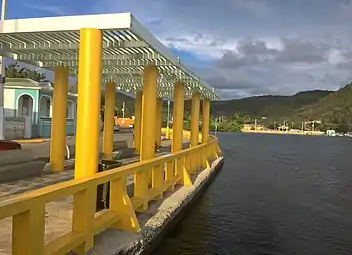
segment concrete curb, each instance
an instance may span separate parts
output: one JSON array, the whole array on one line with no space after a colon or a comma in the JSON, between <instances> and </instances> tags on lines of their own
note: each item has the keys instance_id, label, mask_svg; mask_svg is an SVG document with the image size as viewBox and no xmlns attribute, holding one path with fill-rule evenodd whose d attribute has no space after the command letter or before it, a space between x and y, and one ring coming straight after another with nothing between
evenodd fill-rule
<instances>
[{"instance_id":1,"label":"concrete curb","mask_svg":"<svg viewBox=\"0 0 352 255\"><path fill-rule=\"evenodd\" d=\"M42 143L48 141L50 141L50 139L33 139L29 140L12 140L12 141L22 144L29 144L34 143L32 144L38 143Z\"/></svg>"},{"instance_id":2,"label":"concrete curb","mask_svg":"<svg viewBox=\"0 0 352 255\"><path fill-rule=\"evenodd\" d=\"M193 185L189 187L183 186L164 200L163 204L166 204L157 209L156 213L148 220L139 233L132 233L128 234L121 232L107 233L107 239L101 238L92 251L87 253L91 255L101 255L105 254L118 255L129 255L150 254L152 251L160 241L167 233L182 217L185 213L202 193L204 190L211 182L222 167L223 163L223 158L219 158L212 163L211 168L206 169L199 173Z\"/></svg>"}]
</instances>

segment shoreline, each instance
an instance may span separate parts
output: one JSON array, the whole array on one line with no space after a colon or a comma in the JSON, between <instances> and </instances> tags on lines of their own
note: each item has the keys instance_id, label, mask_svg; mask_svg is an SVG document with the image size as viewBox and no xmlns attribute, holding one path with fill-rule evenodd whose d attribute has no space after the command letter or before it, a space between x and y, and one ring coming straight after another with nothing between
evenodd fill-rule
<instances>
[{"instance_id":1,"label":"shoreline","mask_svg":"<svg viewBox=\"0 0 352 255\"><path fill-rule=\"evenodd\" d=\"M94 248L88 253L89 255L130 254L151 254L152 252L173 227L184 217L187 211L202 194L207 187L211 183L222 168L225 159L221 157L211 162L211 167L203 170L193 177L194 181L192 186L180 186L174 193L165 196L165 199L159 203L157 201L151 204L148 212L144 214L138 214L139 221L143 223L141 231L137 233L115 230L117 229L109 229L96 236Z\"/></svg>"}]
</instances>

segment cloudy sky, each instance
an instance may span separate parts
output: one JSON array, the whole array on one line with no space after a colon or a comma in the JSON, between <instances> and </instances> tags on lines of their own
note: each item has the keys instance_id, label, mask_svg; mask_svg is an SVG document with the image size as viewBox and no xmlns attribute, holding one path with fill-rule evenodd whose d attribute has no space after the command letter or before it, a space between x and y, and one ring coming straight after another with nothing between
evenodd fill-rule
<instances>
[{"instance_id":1,"label":"cloudy sky","mask_svg":"<svg viewBox=\"0 0 352 255\"><path fill-rule=\"evenodd\" d=\"M183 62L214 87L224 99L239 98L253 95L272 94L290 95L303 90L318 89L336 89L352 81L352 30L350 26L352 19L352 0L187 0L63 0L59 1L49 0L21 0L20 7L17 0L8 0L8 18L13 18L119 12L131 12L161 41L179 56Z\"/></svg>"}]
</instances>

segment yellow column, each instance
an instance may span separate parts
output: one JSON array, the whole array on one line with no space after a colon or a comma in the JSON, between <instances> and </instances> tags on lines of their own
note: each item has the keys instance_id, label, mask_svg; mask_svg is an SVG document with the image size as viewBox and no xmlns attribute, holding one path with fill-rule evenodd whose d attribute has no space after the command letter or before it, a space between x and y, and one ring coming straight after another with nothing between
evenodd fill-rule
<instances>
[{"instance_id":1,"label":"yellow column","mask_svg":"<svg viewBox=\"0 0 352 255\"><path fill-rule=\"evenodd\" d=\"M142 92L136 92L135 107L135 112L134 131L134 149L136 154L139 154L140 152L141 134L141 129L142 111Z\"/></svg>"},{"instance_id":2,"label":"yellow column","mask_svg":"<svg viewBox=\"0 0 352 255\"><path fill-rule=\"evenodd\" d=\"M156 66L150 65L145 67L143 81L142 113L141 134L141 150L140 159L141 161L153 158L155 155L155 138L156 118L154 113L156 112L157 83L158 70Z\"/></svg>"},{"instance_id":3,"label":"yellow column","mask_svg":"<svg viewBox=\"0 0 352 255\"><path fill-rule=\"evenodd\" d=\"M209 139L209 128L210 110L210 100L208 99L204 99L203 101L202 124L202 143L207 143Z\"/></svg>"},{"instance_id":4,"label":"yellow column","mask_svg":"<svg viewBox=\"0 0 352 255\"><path fill-rule=\"evenodd\" d=\"M172 152L176 152L182 150L183 136L183 128L184 106L184 84L180 83L175 83L174 88L174 98L173 113L172 144Z\"/></svg>"},{"instance_id":5,"label":"yellow column","mask_svg":"<svg viewBox=\"0 0 352 255\"><path fill-rule=\"evenodd\" d=\"M191 117L191 147L197 146L198 144L199 138L199 125L200 105L200 96L198 92L194 92L192 96L192 100Z\"/></svg>"},{"instance_id":6,"label":"yellow column","mask_svg":"<svg viewBox=\"0 0 352 255\"><path fill-rule=\"evenodd\" d=\"M79 63L78 84L78 101L77 120L76 143L75 176L75 178L80 178L93 175L97 172L98 162L98 153L100 134L100 114L101 80L101 73L102 38L102 34L100 30L91 28L83 28L80 32Z\"/></svg>"},{"instance_id":7,"label":"yellow column","mask_svg":"<svg viewBox=\"0 0 352 255\"><path fill-rule=\"evenodd\" d=\"M103 143L102 150L105 159L111 160L112 158L113 151L114 137L114 126L115 118L114 120L115 110L115 95L116 93L115 88L115 84L113 83L107 83L106 85L105 100L104 123Z\"/></svg>"},{"instance_id":8,"label":"yellow column","mask_svg":"<svg viewBox=\"0 0 352 255\"><path fill-rule=\"evenodd\" d=\"M184 115L184 94L185 92L183 83L175 83L174 88L173 122L172 137L172 152L177 152L182 150L183 140L183 129L184 123L183 119ZM188 173L188 167L189 157L186 157L176 161L175 168L175 175L181 176L180 184L188 186L192 184L190 177Z\"/></svg>"},{"instance_id":9,"label":"yellow column","mask_svg":"<svg viewBox=\"0 0 352 255\"><path fill-rule=\"evenodd\" d=\"M64 170L64 166L66 147L66 129L67 101L68 85L69 73L68 68L61 66L55 69L54 85L53 102L53 106L52 123L51 132L50 155L50 166L53 171L60 171Z\"/></svg>"},{"instance_id":10,"label":"yellow column","mask_svg":"<svg viewBox=\"0 0 352 255\"><path fill-rule=\"evenodd\" d=\"M76 140L76 153L74 178L78 179L96 174L98 167L98 163L100 132L100 111L101 89L101 71L102 67L101 63L102 47L102 31L92 28L82 28L80 32L79 59L78 86L78 102L77 117ZM96 187L91 186L84 190L79 192L74 195L73 223L72 230L78 232L84 233L85 237L85 241L73 250L78 254L84 254L94 246L94 218L96 210L96 205L97 191Z\"/></svg>"},{"instance_id":11,"label":"yellow column","mask_svg":"<svg viewBox=\"0 0 352 255\"><path fill-rule=\"evenodd\" d=\"M162 112L163 102L162 98L158 98L156 108L156 120L155 139L157 146L161 146L161 137L162 119Z\"/></svg>"},{"instance_id":12,"label":"yellow column","mask_svg":"<svg viewBox=\"0 0 352 255\"><path fill-rule=\"evenodd\" d=\"M156 119L155 115L156 109L157 87L157 83L158 71L157 67L153 65L145 66L143 77L143 85L142 108L141 135L141 142L140 161L144 161L153 158L155 155L155 135ZM150 178L149 175L149 171L138 171L134 177L134 196L140 198L144 201L142 207L138 209L144 212L148 207L148 203L146 201L148 193L147 191Z\"/></svg>"}]
</instances>

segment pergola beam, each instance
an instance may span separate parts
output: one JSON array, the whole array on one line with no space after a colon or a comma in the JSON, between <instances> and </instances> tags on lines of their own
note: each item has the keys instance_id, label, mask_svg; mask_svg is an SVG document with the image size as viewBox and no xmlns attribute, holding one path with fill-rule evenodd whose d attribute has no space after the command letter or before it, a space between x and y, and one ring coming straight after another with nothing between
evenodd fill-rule
<instances>
[{"instance_id":1,"label":"pergola beam","mask_svg":"<svg viewBox=\"0 0 352 255\"><path fill-rule=\"evenodd\" d=\"M55 53L55 54L49 51L44 51L40 53L25 53L17 54L18 56L17 58L20 62L21 60L26 61L39 61L43 62L58 61L77 61L78 56L70 54L61 54ZM105 60L131 60L146 59L150 59L160 61L166 61L164 62L168 61L159 54L154 52L146 53L142 53L123 54L125 53L117 54L112 52L110 53L104 52L102 58Z\"/></svg>"},{"instance_id":2,"label":"pergola beam","mask_svg":"<svg viewBox=\"0 0 352 255\"><path fill-rule=\"evenodd\" d=\"M21 51L24 53L34 53L38 51L38 50L42 51L51 50L49 51L62 50L71 50L78 51L79 47L79 42L66 42L59 43L41 42L35 43L37 42L30 42L13 44L7 43L4 40L0 45L0 50L11 51ZM145 42L141 41L114 41L112 42L103 42L104 49L115 49L136 48L143 48L149 46ZM5 39L6 40L6 36Z\"/></svg>"},{"instance_id":3,"label":"pergola beam","mask_svg":"<svg viewBox=\"0 0 352 255\"><path fill-rule=\"evenodd\" d=\"M53 71L58 66L67 66L72 76L78 76L78 59L81 28L93 28L101 31L101 43L102 51L101 74L102 84L109 81L114 82L123 89L128 90L141 88L141 79L145 66L154 65L158 70L158 93L164 93L166 88L173 87L174 82L181 82L192 91L199 90L202 97L213 99L218 98L213 89L182 64L176 56L149 32L129 13L122 14L110 14L39 18L8 20L2 21L2 33L0 33L0 55Z\"/></svg>"}]
</instances>

